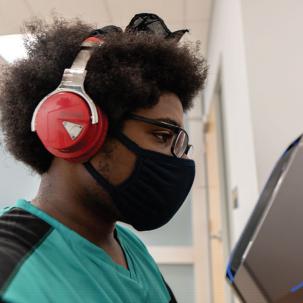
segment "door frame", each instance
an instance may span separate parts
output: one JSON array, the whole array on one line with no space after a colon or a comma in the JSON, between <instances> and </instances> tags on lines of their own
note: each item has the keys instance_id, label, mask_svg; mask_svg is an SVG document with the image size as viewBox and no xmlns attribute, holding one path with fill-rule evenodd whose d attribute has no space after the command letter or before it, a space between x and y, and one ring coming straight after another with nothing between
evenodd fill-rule
<instances>
[{"instance_id":1,"label":"door frame","mask_svg":"<svg viewBox=\"0 0 303 303\"><path fill-rule=\"evenodd\" d=\"M232 237L233 233L232 220L232 200L230 180L227 142L226 138L227 134L226 130L227 126L224 113L225 113L224 100L224 92L222 84L222 69L219 68L215 85L212 95L210 104L208 108L208 112L204 113L204 146L206 146L206 134L208 130L211 109L214 107L216 118L216 124L218 132L218 155L219 161L218 165L219 169L220 189L220 199L221 203L220 207L221 211L222 237L222 242L224 254L224 259L226 266L231 252ZM225 292L227 303L234 302L232 291L226 281ZM211 261L211 243L210 232L209 234L207 248L209 253L210 263ZM206 198L207 208L209 209L208 183L207 182L206 191ZM207 179L207 156L205 153L205 165L204 165L206 172L205 174ZM211 269L210 272L210 291L211 295L213 290L211 275ZM222 277L223 280L226 277Z\"/></svg>"}]
</instances>

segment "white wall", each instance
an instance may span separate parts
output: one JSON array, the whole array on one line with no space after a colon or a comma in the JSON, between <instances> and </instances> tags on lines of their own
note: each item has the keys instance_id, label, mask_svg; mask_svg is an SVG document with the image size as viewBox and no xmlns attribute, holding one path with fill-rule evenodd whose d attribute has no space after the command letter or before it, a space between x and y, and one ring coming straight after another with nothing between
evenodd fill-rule
<instances>
[{"instance_id":1,"label":"white wall","mask_svg":"<svg viewBox=\"0 0 303 303\"><path fill-rule=\"evenodd\" d=\"M14 204L16 200L21 198L30 199L34 197L37 191L39 184L39 177L35 175L24 165L17 161L4 149L3 141L0 135L0 208Z\"/></svg>"},{"instance_id":2,"label":"white wall","mask_svg":"<svg viewBox=\"0 0 303 303\"><path fill-rule=\"evenodd\" d=\"M239 194L239 207L233 210L231 216L233 233L232 238L233 244L240 234L257 199L257 190L256 167L253 137L251 121L251 113L249 101L249 94L247 82L246 60L245 56L241 14L240 0L216 0L214 3L210 27L208 47L209 78L204 97L206 112L206 118L215 88L216 80L221 69L222 91L222 99L225 124L224 128L226 145L228 168L228 194L230 195L233 188L237 187Z\"/></svg>"},{"instance_id":3,"label":"white wall","mask_svg":"<svg viewBox=\"0 0 303 303\"><path fill-rule=\"evenodd\" d=\"M3 65L7 63L6 62L2 56L0 54L0 69L2 64Z\"/></svg>"},{"instance_id":4,"label":"white wall","mask_svg":"<svg viewBox=\"0 0 303 303\"><path fill-rule=\"evenodd\" d=\"M16 200L21 198L30 199L34 197L38 188L40 178L32 172L24 165L20 162L16 161L6 150L4 145L4 141L2 137L1 128L0 130L0 209L5 206L12 205L14 204ZM24 48L20 44L20 38L15 36L0 36L0 54L1 54L5 54L4 58L0 55L0 71L1 71L1 67L8 63L7 62L17 58L23 55ZM10 42L9 45L13 45L15 47L8 53L6 42ZM1 80L1 73L0 74L0 82ZM6 48L5 52L2 51Z\"/></svg>"},{"instance_id":5,"label":"white wall","mask_svg":"<svg viewBox=\"0 0 303 303\"><path fill-rule=\"evenodd\" d=\"M247 61L248 79L254 131L254 137L256 152L256 159L259 189L262 188L275 163L285 147L297 136L303 132L303 94L302 90L303 48L302 30L303 26L303 2L299 0L274 0L260 1L242 0L243 22L244 28L245 46Z\"/></svg>"}]
</instances>

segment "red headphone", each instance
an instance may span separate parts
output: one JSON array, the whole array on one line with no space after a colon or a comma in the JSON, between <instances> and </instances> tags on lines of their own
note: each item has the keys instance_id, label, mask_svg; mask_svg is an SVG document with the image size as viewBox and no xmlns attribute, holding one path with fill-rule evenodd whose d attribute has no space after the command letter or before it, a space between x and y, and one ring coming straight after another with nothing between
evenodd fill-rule
<instances>
[{"instance_id":1,"label":"red headphone","mask_svg":"<svg viewBox=\"0 0 303 303\"><path fill-rule=\"evenodd\" d=\"M38 136L45 147L50 153L57 157L73 162L84 162L91 158L100 148L104 142L108 128L108 120L106 116L99 107L95 105L93 101L86 93L83 86L86 75L86 66L94 50L103 44L104 40L98 37L88 37L81 45L81 49L73 63L70 69L65 69L61 82L57 89L40 101L34 112L31 123L31 131L36 131Z\"/></svg>"}]
</instances>

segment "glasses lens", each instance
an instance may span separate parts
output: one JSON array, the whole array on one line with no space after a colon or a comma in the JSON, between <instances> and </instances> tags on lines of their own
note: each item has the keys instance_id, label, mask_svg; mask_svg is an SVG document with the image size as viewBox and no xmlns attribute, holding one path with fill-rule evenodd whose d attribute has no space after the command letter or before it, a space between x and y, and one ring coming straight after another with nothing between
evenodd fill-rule
<instances>
[{"instance_id":1,"label":"glasses lens","mask_svg":"<svg viewBox=\"0 0 303 303\"><path fill-rule=\"evenodd\" d=\"M178 135L175 142L174 149L174 154L178 157L182 157L184 153L187 148L188 144L188 137L186 133L186 132L181 130Z\"/></svg>"}]
</instances>

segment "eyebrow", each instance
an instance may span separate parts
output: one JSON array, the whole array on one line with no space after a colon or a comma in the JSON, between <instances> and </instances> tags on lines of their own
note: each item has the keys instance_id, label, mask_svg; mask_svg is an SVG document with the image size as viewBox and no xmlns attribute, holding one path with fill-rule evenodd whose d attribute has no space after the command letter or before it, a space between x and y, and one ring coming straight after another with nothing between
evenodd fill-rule
<instances>
[{"instance_id":1,"label":"eyebrow","mask_svg":"<svg viewBox=\"0 0 303 303\"><path fill-rule=\"evenodd\" d=\"M161 117L159 118L154 118L154 120L161 122L165 122L179 127L182 128L182 127L176 120L166 117L161 118Z\"/></svg>"}]
</instances>

